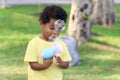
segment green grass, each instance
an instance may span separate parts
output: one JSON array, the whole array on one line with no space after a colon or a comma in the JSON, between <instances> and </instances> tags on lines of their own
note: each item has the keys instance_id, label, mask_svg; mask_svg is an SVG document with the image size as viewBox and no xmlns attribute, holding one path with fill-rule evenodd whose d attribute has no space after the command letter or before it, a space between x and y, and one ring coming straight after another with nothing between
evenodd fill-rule
<instances>
[{"instance_id":1,"label":"green grass","mask_svg":"<svg viewBox=\"0 0 120 80\"><path fill-rule=\"evenodd\" d=\"M45 6L43 5L39 7L37 6L14 6L10 8L6 9L0 9L0 80L27 80L27 66L23 61L27 44L29 43L27 42L33 38L33 37L38 35L41 33L41 29L40 29L38 20L38 16L36 16L32 15L40 12ZM82 59L82 64L78 66L72 67L68 68L70 69L63 70L64 78L64 80L120 80L120 22L119 20L117 23L113 24L114 25L110 28L102 27L103 26L94 25L92 28L92 32L96 33L97 35L96 37L95 35L91 37L90 41L84 44L79 47L80 56ZM62 5L62 6L67 12L69 16L70 10L70 5ZM117 14L120 14L120 9L119 7L120 5L116 5L116 8ZM117 16L118 20L120 19L120 16ZM66 30L65 30L63 34L61 35L64 35Z\"/></svg>"}]
</instances>

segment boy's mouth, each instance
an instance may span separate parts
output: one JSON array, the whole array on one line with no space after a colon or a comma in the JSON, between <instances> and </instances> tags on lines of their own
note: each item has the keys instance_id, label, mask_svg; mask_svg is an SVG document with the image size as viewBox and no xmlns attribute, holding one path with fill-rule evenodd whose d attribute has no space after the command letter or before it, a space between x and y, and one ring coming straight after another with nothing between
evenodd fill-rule
<instances>
[{"instance_id":1,"label":"boy's mouth","mask_svg":"<svg viewBox=\"0 0 120 80\"><path fill-rule=\"evenodd\" d=\"M49 37L49 41L53 42L57 37L57 35L53 34Z\"/></svg>"}]
</instances>

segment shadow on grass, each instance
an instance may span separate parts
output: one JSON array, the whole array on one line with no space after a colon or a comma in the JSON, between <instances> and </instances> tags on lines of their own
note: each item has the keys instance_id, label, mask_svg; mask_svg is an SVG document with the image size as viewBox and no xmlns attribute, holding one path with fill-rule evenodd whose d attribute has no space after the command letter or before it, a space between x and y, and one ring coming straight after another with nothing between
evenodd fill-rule
<instances>
[{"instance_id":1,"label":"shadow on grass","mask_svg":"<svg viewBox=\"0 0 120 80\"><path fill-rule=\"evenodd\" d=\"M101 49L106 50L118 52L120 52L120 47L119 47L115 45L109 44L103 41L100 41L96 39L92 38L90 41L91 43L95 43L98 44Z\"/></svg>"}]
</instances>

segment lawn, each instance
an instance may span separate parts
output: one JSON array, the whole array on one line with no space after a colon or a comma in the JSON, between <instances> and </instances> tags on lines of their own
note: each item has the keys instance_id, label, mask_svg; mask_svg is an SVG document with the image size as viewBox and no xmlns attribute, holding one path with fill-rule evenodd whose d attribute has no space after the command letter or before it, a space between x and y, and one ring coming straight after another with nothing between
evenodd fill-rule
<instances>
[{"instance_id":1,"label":"lawn","mask_svg":"<svg viewBox=\"0 0 120 80\"><path fill-rule=\"evenodd\" d=\"M41 30L39 26L38 17L36 14L38 14L45 6L43 5L41 6L14 6L10 8L4 9L0 9L0 80L27 80L27 65L23 62L26 48L27 45L29 40L38 35L41 33ZM91 37L90 41L84 44L79 47L80 56L82 60L82 61L81 65L73 67L68 68L70 69L63 70L64 78L63 80L120 80L120 16L118 16L117 19L118 19L117 23L113 24L114 25L110 28L103 27L98 25L95 25L93 26L91 31L99 35L95 36L95 35ZM69 16L70 10L70 5L62 5L62 6L67 12ZM116 10L117 14L120 14L120 5L116 5ZM66 31L67 30L65 30L62 35L64 35Z\"/></svg>"}]
</instances>

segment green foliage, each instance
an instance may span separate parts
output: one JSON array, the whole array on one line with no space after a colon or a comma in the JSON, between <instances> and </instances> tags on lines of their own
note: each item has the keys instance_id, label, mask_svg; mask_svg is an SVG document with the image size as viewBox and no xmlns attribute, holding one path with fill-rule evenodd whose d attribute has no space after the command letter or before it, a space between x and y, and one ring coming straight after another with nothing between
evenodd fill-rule
<instances>
[{"instance_id":1,"label":"green foliage","mask_svg":"<svg viewBox=\"0 0 120 80\"><path fill-rule=\"evenodd\" d=\"M35 36L39 35L41 32L41 28L39 27L38 16L36 15L35 14L42 10L45 6L46 5L44 5L38 6L13 6L12 8L4 9L0 9L0 80L27 80L27 65L23 62L24 58L25 50L29 40L30 40ZM70 69L63 70L64 75L64 79L63 80L108 80L119 80L120 78L119 73L120 75L120 32L119 34L120 28L120 23L116 23L110 28L103 27L96 25L92 27L92 32L94 33L92 36L92 37L89 42L79 47L80 56L82 59L82 63L81 65L69 68ZM69 16L70 10L70 5L60 5L67 11L67 12ZM120 14L119 4L118 6L117 4L116 9L118 14ZM120 19L120 15L116 18ZM62 35L66 34L65 33L64 31Z\"/></svg>"},{"instance_id":2,"label":"green foliage","mask_svg":"<svg viewBox=\"0 0 120 80\"><path fill-rule=\"evenodd\" d=\"M82 14L82 18L86 20L90 19L90 16L86 15L87 14Z\"/></svg>"}]
</instances>

